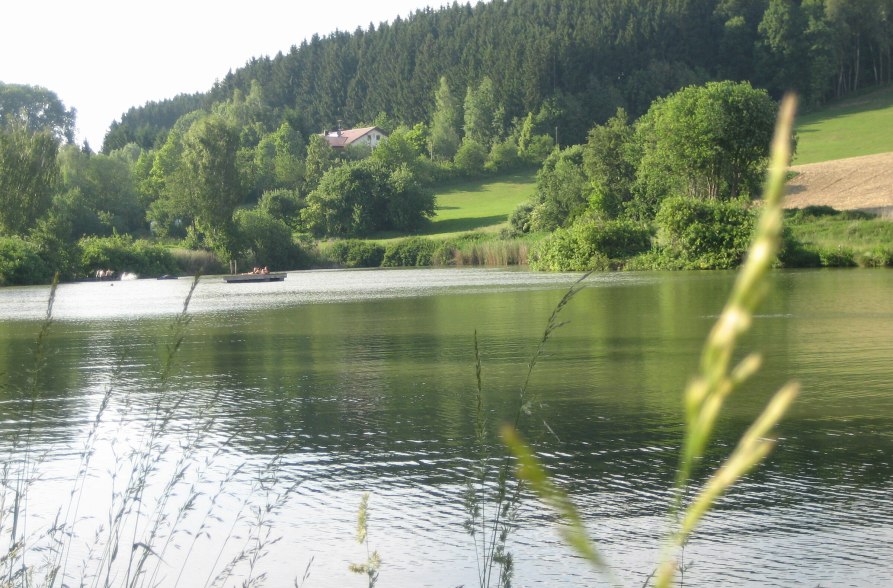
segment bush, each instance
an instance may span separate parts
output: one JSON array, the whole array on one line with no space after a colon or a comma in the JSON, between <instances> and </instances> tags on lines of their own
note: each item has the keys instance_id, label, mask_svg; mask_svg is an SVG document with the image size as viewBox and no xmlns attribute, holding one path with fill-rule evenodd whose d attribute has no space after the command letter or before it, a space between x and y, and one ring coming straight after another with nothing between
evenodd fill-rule
<instances>
[{"instance_id":1,"label":"bush","mask_svg":"<svg viewBox=\"0 0 893 588\"><path fill-rule=\"evenodd\" d=\"M820 258L822 267L853 267L857 266L854 252L849 249L841 247L833 248L823 248L818 249L818 254Z\"/></svg>"},{"instance_id":2,"label":"bush","mask_svg":"<svg viewBox=\"0 0 893 588\"><path fill-rule=\"evenodd\" d=\"M415 237L396 242L391 244L386 248L382 262L382 267L399 267L428 266L432 265L432 259L436 245L434 241L420 237Z\"/></svg>"},{"instance_id":3,"label":"bush","mask_svg":"<svg viewBox=\"0 0 893 588\"><path fill-rule=\"evenodd\" d=\"M460 256L461 246L459 242L454 240L444 240L437 243L432 254L432 265L439 266L453 266L458 265L456 258Z\"/></svg>"},{"instance_id":4,"label":"bush","mask_svg":"<svg viewBox=\"0 0 893 588\"><path fill-rule=\"evenodd\" d=\"M559 229L535 248L531 261L531 268L542 270L565 271L607 270L619 265L618 260L633 256L648 250L651 244L651 231L646 227L627 220L616 220L599 222L578 222L569 229Z\"/></svg>"},{"instance_id":5,"label":"bush","mask_svg":"<svg viewBox=\"0 0 893 588\"><path fill-rule=\"evenodd\" d=\"M533 199L529 199L517 205L508 218L508 225L514 234L525 234L531 232L532 228L532 222L531 215L536 207L536 203Z\"/></svg>"},{"instance_id":6,"label":"bush","mask_svg":"<svg viewBox=\"0 0 893 588\"><path fill-rule=\"evenodd\" d=\"M859 252L855 256L855 260L858 266L863 267L886 267L893 266L893 247L877 247L871 250Z\"/></svg>"},{"instance_id":7,"label":"bush","mask_svg":"<svg viewBox=\"0 0 893 588\"><path fill-rule=\"evenodd\" d=\"M265 213L269 217L285 222L292 230L297 230L301 229L300 211L306 207L306 201L299 196L296 190L277 189L264 192L258 203L258 209Z\"/></svg>"},{"instance_id":8,"label":"bush","mask_svg":"<svg viewBox=\"0 0 893 588\"><path fill-rule=\"evenodd\" d=\"M53 276L53 272L40 255L36 246L19 237L1 237L0 242L0 286L41 284L50 282Z\"/></svg>"},{"instance_id":9,"label":"bush","mask_svg":"<svg viewBox=\"0 0 893 588\"><path fill-rule=\"evenodd\" d=\"M242 254L249 265L267 266L278 269L291 269L307 265L302 258L301 248L292 239L291 230L285 222L271 217L259 210L237 210L234 219L241 244Z\"/></svg>"},{"instance_id":10,"label":"bush","mask_svg":"<svg viewBox=\"0 0 893 588\"><path fill-rule=\"evenodd\" d=\"M465 138L454 158L454 164L456 172L461 176L468 177L474 177L483 175L487 154L486 150L483 145L472 139Z\"/></svg>"},{"instance_id":11,"label":"bush","mask_svg":"<svg viewBox=\"0 0 893 588\"><path fill-rule=\"evenodd\" d=\"M353 239L337 241L329 248L328 255L333 262L342 266L351 268L360 267L377 267L381 266L385 252L385 248L381 245L373 242Z\"/></svg>"},{"instance_id":12,"label":"bush","mask_svg":"<svg viewBox=\"0 0 893 588\"><path fill-rule=\"evenodd\" d=\"M513 138L509 138L504 141L495 143L492 147L485 164L485 169L490 172L500 173L512 170L518 168L522 162L519 156L517 144Z\"/></svg>"},{"instance_id":13,"label":"bush","mask_svg":"<svg viewBox=\"0 0 893 588\"><path fill-rule=\"evenodd\" d=\"M742 261L755 225L755 214L744 202L736 201L702 200L680 196L666 198L662 203L655 219L658 229L658 243L667 256L678 258L684 267L691 269L726 269L738 266Z\"/></svg>"},{"instance_id":14,"label":"bush","mask_svg":"<svg viewBox=\"0 0 893 588\"><path fill-rule=\"evenodd\" d=\"M129 272L144 276L153 276L176 273L178 268L170 251L162 246L144 241L135 242L130 236L114 235L110 237L84 237L78 242L81 252L80 271L83 276L91 276L99 269L111 269L118 273Z\"/></svg>"}]
</instances>

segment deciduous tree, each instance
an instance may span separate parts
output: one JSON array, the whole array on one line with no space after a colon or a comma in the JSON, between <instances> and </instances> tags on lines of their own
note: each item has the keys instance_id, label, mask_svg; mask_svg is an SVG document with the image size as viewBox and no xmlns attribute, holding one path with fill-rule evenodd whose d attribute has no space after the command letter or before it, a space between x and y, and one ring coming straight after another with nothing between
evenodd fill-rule
<instances>
[{"instance_id":1,"label":"deciduous tree","mask_svg":"<svg viewBox=\"0 0 893 588\"><path fill-rule=\"evenodd\" d=\"M16 121L8 129L0 129L0 232L9 235L21 235L26 233L49 208L59 177L57 158L59 143L49 130L33 132L21 121Z\"/></svg>"}]
</instances>

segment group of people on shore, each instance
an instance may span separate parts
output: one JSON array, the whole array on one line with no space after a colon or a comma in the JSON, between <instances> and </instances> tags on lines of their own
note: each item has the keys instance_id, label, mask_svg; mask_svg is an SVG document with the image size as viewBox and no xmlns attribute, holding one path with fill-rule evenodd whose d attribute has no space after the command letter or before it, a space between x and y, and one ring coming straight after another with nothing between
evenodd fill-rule
<instances>
[{"instance_id":1,"label":"group of people on shore","mask_svg":"<svg viewBox=\"0 0 893 588\"><path fill-rule=\"evenodd\" d=\"M97 269L95 272L95 279L107 279L111 278L115 276L115 271L110 269Z\"/></svg>"},{"instance_id":2,"label":"group of people on shore","mask_svg":"<svg viewBox=\"0 0 893 588\"><path fill-rule=\"evenodd\" d=\"M270 273L267 267L265 266L261 268L257 267L254 267L251 273L251 274L258 275L266 275Z\"/></svg>"}]
</instances>

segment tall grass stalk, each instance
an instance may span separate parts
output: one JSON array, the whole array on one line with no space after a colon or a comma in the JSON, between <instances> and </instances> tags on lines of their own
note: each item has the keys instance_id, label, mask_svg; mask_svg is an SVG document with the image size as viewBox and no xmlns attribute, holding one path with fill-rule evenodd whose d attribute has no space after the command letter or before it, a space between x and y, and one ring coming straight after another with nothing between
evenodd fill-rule
<instances>
[{"instance_id":1,"label":"tall grass stalk","mask_svg":"<svg viewBox=\"0 0 893 588\"><path fill-rule=\"evenodd\" d=\"M366 561L362 563L353 563L349 565L349 570L354 573L366 576L368 581L368 588L373 588L377 582L382 561L380 556L377 550L372 550L369 543L368 534L368 509L369 493L367 492L362 495L358 510L357 523L356 541L365 547L366 551Z\"/></svg>"},{"instance_id":2,"label":"tall grass stalk","mask_svg":"<svg viewBox=\"0 0 893 588\"><path fill-rule=\"evenodd\" d=\"M475 330L474 337L475 371L475 387L470 397L474 418L475 443L478 455L466 482L464 505L466 516L463 526L474 542L479 587L490 587L495 578L497 586L510 587L514 570L514 559L507 546L508 539L513 529L524 489L524 481L512 476L513 462L510 455L496 456L488 440L488 409L483 388L482 367L478 337ZM531 378L537 364L543 356L548 342L557 330L567 323L560 321L561 313L583 286L591 272L580 277L565 293L551 314L536 349L529 360L526 373L516 398L513 426L519 428L525 416L533 416L539 396L530 387ZM551 427L542 419L543 428L552 433Z\"/></svg>"},{"instance_id":3,"label":"tall grass stalk","mask_svg":"<svg viewBox=\"0 0 893 588\"><path fill-rule=\"evenodd\" d=\"M752 353L733 366L733 355L739 338L750 329L754 311L767 292L766 276L778 253L783 217L782 204L785 176L791 157L791 138L796 99L787 95L781 104L772 147L772 154L760 218L745 261L739 272L726 306L707 338L702 352L699 370L684 391L685 429L671 507L672 528L653 578L656 588L667 588L672 585L677 570L679 554L700 521L720 496L764 459L772 450L775 441L768 437L796 397L799 387L796 383L789 383L780 389L742 436L737 446L719 468L687 499L696 467L705 453L724 403L732 392L759 369L761 357ZM565 541L601 571L606 569L605 561L588 537L579 514L571 501L550 479L528 446L521 439L516 428L509 425L503 428L503 438L519 461L519 478L529 482L541 499L561 516L565 524L561 529Z\"/></svg>"},{"instance_id":4,"label":"tall grass stalk","mask_svg":"<svg viewBox=\"0 0 893 588\"><path fill-rule=\"evenodd\" d=\"M33 429L36 406L42 395L41 379L45 369L48 351L47 347L53 321L52 309L54 305L59 278L56 274L51 285L45 316L40 328L32 354L33 362L27 372L23 399L28 405L24 434L19 429L15 432L12 442L12 454L4 465L2 482L4 487L2 503L0 503L0 533L6 533L8 524L9 541L7 553L0 558L6 585L13 586L31 577L26 562L31 540L28 529L28 517L29 491L37 476L37 467L43 456L32 457ZM59 568L50 567L46 577L55 578ZM7 488L11 488L11 503L7 508Z\"/></svg>"}]
</instances>

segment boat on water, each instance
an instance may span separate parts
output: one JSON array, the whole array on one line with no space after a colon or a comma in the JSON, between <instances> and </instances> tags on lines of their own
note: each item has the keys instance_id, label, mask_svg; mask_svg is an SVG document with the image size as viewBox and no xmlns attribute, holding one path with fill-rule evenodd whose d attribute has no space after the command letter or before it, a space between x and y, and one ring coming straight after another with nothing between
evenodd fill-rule
<instances>
[{"instance_id":1,"label":"boat on water","mask_svg":"<svg viewBox=\"0 0 893 588\"><path fill-rule=\"evenodd\" d=\"M225 276L224 281L228 283L239 283L262 282L271 282L284 281L287 274L284 272L280 272L276 273L262 273L258 274L252 273Z\"/></svg>"}]
</instances>

